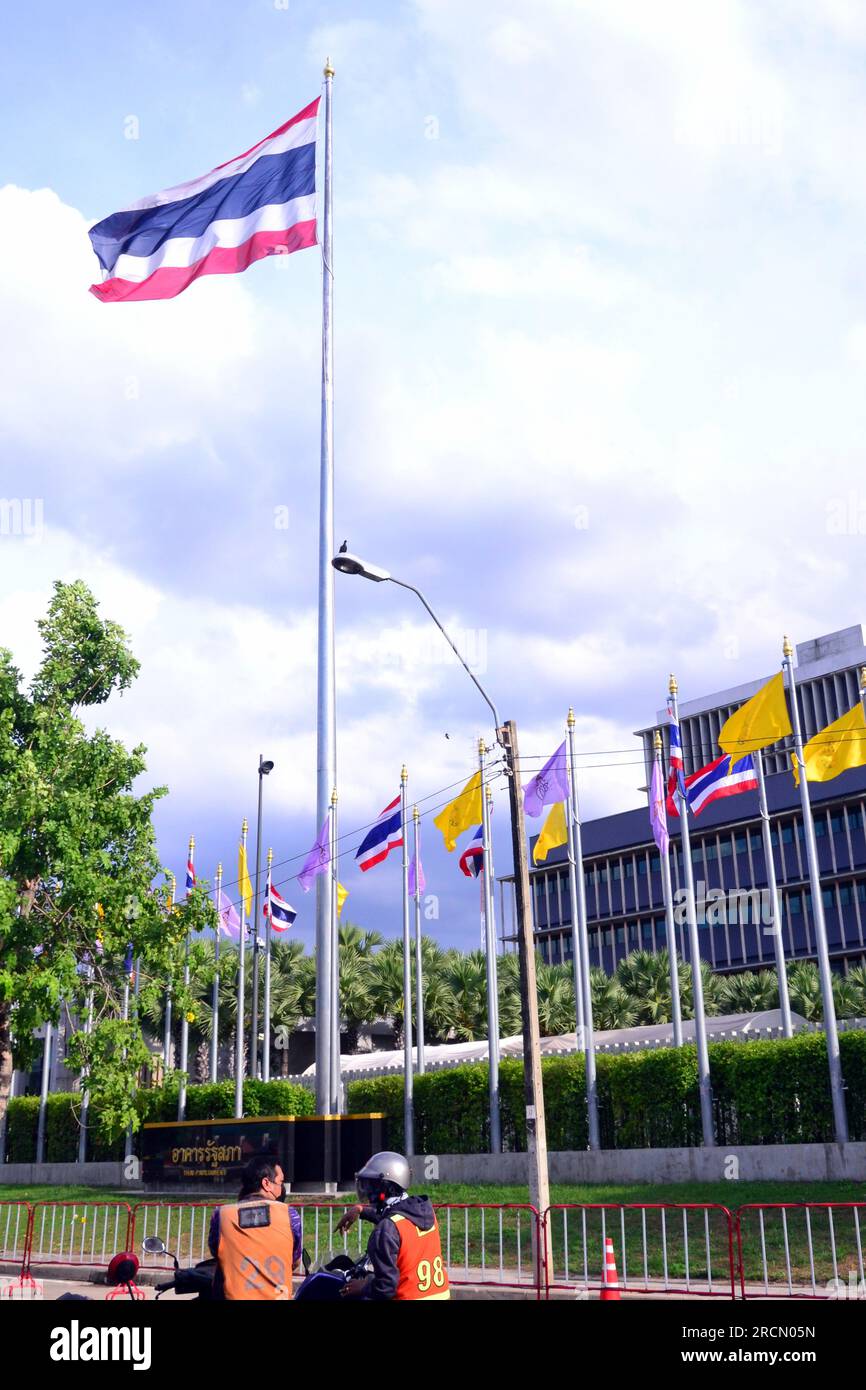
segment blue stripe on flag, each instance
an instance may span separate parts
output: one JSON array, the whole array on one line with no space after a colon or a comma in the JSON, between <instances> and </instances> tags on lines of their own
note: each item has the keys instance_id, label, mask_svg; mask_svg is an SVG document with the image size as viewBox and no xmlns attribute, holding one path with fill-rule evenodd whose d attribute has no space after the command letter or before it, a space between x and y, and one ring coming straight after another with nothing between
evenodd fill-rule
<instances>
[{"instance_id":1,"label":"blue stripe on flag","mask_svg":"<svg viewBox=\"0 0 866 1390\"><path fill-rule=\"evenodd\" d=\"M117 212L90 229L89 236L95 253L104 269L110 274L121 254L149 256L167 241L176 238L194 238L202 235L213 221L241 218L264 206L283 203L315 193L315 141L277 155L263 155L244 173L222 180L200 194L188 199L142 210Z\"/></svg>"}]
</instances>

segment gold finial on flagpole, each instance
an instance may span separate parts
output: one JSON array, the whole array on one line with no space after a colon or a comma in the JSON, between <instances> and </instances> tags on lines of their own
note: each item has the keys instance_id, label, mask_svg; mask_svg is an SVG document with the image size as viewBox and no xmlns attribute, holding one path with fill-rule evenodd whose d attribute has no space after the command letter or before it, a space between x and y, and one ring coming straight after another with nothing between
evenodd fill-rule
<instances>
[{"instance_id":1,"label":"gold finial on flagpole","mask_svg":"<svg viewBox=\"0 0 866 1390\"><path fill-rule=\"evenodd\" d=\"M861 692L866 690L866 666L861 667L860 678L860 686Z\"/></svg>"},{"instance_id":2,"label":"gold finial on flagpole","mask_svg":"<svg viewBox=\"0 0 866 1390\"><path fill-rule=\"evenodd\" d=\"M191 858L195 848L195 839L192 834L189 839L189 854Z\"/></svg>"},{"instance_id":3,"label":"gold finial on flagpole","mask_svg":"<svg viewBox=\"0 0 866 1390\"><path fill-rule=\"evenodd\" d=\"M242 823L242 836L246 837L248 830L248 821L245 816Z\"/></svg>"},{"instance_id":4,"label":"gold finial on flagpole","mask_svg":"<svg viewBox=\"0 0 866 1390\"><path fill-rule=\"evenodd\" d=\"M336 805L338 800L338 796L336 788L332 789L331 801L331 805L334 806Z\"/></svg>"},{"instance_id":5,"label":"gold finial on flagpole","mask_svg":"<svg viewBox=\"0 0 866 1390\"><path fill-rule=\"evenodd\" d=\"M267 864L269 869L273 861L273 849L269 847L267 854Z\"/></svg>"},{"instance_id":6,"label":"gold finial on flagpole","mask_svg":"<svg viewBox=\"0 0 866 1390\"><path fill-rule=\"evenodd\" d=\"M653 742L656 753L662 749L662 738L661 733L657 728L654 732L654 738Z\"/></svg>"},{"instance_id":7,"label":"gold finial on flagpole","mask_svg":"<svg viewBox=\"0 0 866 1390\"><path fill-rule=\"evenodd\" d=\"M335 72L331 62L330 57L327 56L323 74L326 78L333 78Z\"/></svg>"},{"instance_id":8,"label":"gold finial on flagpole","mask_svg":"<svg viewBox=\"0 0 866 1390\"><path fill-rule=\"evenodd\" d=\"M417 805L413 805L413 820L417 823L420 819L420 813Z\"/></svg>"},{"instance_id":9,"label":"gold finial on flagpole","mask_svg":"<svg viewBox=\"0 0 866 1390\"><path fill-rule=\"evenodd\" d=\"M787 635L783 639L783 654L786 659L790 659L793 653L793 647Z\"/></svg>"},{"instance_id":10,"label":"gold finial on flagpole","mask_svg":"<svg viewBox=\"0 0 866 1390\"><path fill-rule=\"evenodd\" d=\"M572 707L569 707L567 718L567 725L569 729L573 729L576 722L574 712Z\"/></svg>"},{"instance_id":11,"label":"gold finial on flagpole","mask_svg":"<svg viewBox=\"0 0 866 1390\"><path fill-rule=\"evenodd\" d=\"M669 692L672 697L678 693L678 684L674 674L671 673L669 681Z\"/></svg>"},{"instance_id":12,"label":"gold finial on flagpole","mask_svg":"<svg viewBox=\"0 0 866 1390\"><path fill-rule=\"evenodd\" d=\"M483 736L479 736L478 743L478 749L479 755L483 757L487 750Z\"/></svg>"},{"instance_id":13,"label":"gold finial on flagpole","mask_svg":"<svg viewBox=\"0 0 866 1390\"><path fill-rule=\"evenodd\" d=\"M405 784L408 779L408 771L406 765L404 764L401 770L401 782Z\"/></svg>"}]
</instances>

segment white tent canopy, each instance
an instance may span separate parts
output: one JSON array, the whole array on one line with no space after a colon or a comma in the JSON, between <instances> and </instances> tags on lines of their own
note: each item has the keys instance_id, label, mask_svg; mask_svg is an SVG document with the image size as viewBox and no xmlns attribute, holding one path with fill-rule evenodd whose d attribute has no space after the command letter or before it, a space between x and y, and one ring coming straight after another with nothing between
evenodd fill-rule
<instances>
[{"instance_id":1,"label":"white tent canopy","mask_svg":"<svg viewBox=\"0 0 866 1390\"><path fill-rule=\"evenodd\" d=\"M778 1009L754 1013L746 1013L706 1018L709 1041L744 1041L782 1037L782 1014ZM594 1033L596 1050L600 1052L630 1052L674 1045L672 1024L657 1024ZM341 1073L344 1081L402 1073L404 1064L403 1049L341 1056ZM432 1071L473 1062L486 1062L488 1055L488 1042L483 1040L425 1047L425 1069ZM572 1055L580 1050L574 1032L554 1037L542 1037L541 1055ZM523 1052L522 1036L517 1036L501 1040L500 1051L502 1057L521 1057ZM811 1031L820 1026L808 1023L801 1015L791 1014L794 1032ZM684 1042L694 1041L694 1021L683 1021ZM311 1066L304 1076L310 1076L315 1070Z\"/></svg>"}]
</instances>

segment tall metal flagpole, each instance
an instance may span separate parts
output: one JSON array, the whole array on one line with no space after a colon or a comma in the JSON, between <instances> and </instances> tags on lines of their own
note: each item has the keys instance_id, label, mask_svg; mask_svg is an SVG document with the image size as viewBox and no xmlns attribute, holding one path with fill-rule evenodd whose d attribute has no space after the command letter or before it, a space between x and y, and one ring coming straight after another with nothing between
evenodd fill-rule
<instances>
[{"instance_id":1,"label":"tall metal flagpole","mask_svg":"<svg viewBox=\"0 0 866 1390\"><path fill-rule=\"evenodd\" d=\"M262 1078L265 1082L270 1081L271 1021L271 986L272 912L270 896L271 880L271 868L273 860L273 850L269 847L267 854L266 905L266 922L264 980Z\"/></svg>"},{"instance_id":2,"label":"tall metal flagpole","mask_svg":"<svg viewBox=\"0 0 866 1390\"><path fill-rule=\"evenodd\" d=\"M763 751L759 749L752 755L757 776L758 788L759 812L761 818L763 849L772 914L772 930L778 982L779 999L784 1037L790 1038L793 1034L789 993L782 929L782 912L777 883L763 765ZM758 930L762 929L764 924L760 922Z\"/></svg>"},{"instance_id":3,"label":"tall metal flagpole","mask_svg":"<svg viewBox=\"0 0 866 1390\"><path fill-rule=\"evenodd\" d=\"M263 754L259 754L257 816L256 859L253 906L252 981L249 1063L250 1074L254 1079L260 1076L259 1055L259 919L263 786Z\"/></svg>"},{"instance_id":4,"label":"tall metal flagpole","mask_svg":"<svg viewBox=\"0 0 866 1390\"><path fill-rule=\"evenodd\" d=\"M243 1118L243 1087L245 1067L244 1048L244 1028L246 925L246 900L243 883L241 884L240 899L240 924L238 944L237 1001L237 1014L235 1035L235 1099L234 1112L235 1118ZM242 847L246 850L248 823L245 817L242 824Z\"/></svg>"},{"instance_id":5,"label":"tall metal flagpole","mask_svg":"<svg viewBox=\"0 0 866 1390\"><path fill-rule=\"evenodd\" d=\"M133 1016L138 1022L138 1004L140 992L140 958L133 960L134 980L132 995ZM127 1128L125 1137L124 1158L129 1159L133 1152L133 1133L131 1123ZM129 976L127 976L124 994L124 1019L129 1017Z\"/></svg>"},{"instance_id":6,"label":"tall metal flagpole","mask_svg":"<svg viewBox=\"0 0 866 1390\"><path fill-rule=\"evenodd\" d=\"M686 911L689 934L700 1096L703 1145L709 1147L715 1146L712 1097L701 969L701 962L696 911L693 865L691 856L688 803L679 788L675 794L679 804L681 835L686 896ZM678 684L672 673L668 684L674 718L678 721Z\"/></svg>"},{"instance_id":7,"label":"tall metal flagpole","mask_svg":"<svg viewBox=\"0 0 866 1390\"><path fill-rule=\"evenodd\" d=\"M420 850L420 813L416 804L413 808L413 851L415 867L414 914L415 928L415 975L417 1070L419 1075L425 1074L424 1029L423 976L421 917Z\"/></svg>"},{"instance_id":8,"label":"tall metal flagpole","mask_svg":"<svg viewBox=\"0 0 866 1390\"><path fill-rule=\"evenodd\" d=\"M86 1086L89 1067L82 1076L81 1084L82 1088L82 1094L80 1114L80 1124L78 1162L83 1164L86 1160L89 1104L89 1094ZM93 1030L93 1019L94 997L93 982L94 970L92 964L88 964L86 968L89 985L86 1006L86 1018L84 1032L89 1038Z\"/></svg>"},{"instance_id":9,"label":"tall metal flagpole","mask_svg":"<svg viewBox=\"0 0 866 1390\"><path fill-rule=\"evenodd\" d=\"M835 1136L836 1143L846 1143L849 1137L832 979L814 827L803 752L803 744L792 657L794 649L786 635L783 644L783 663L789 697L789 708L799 775L799 787L809 878L813 921L821 987Z\"/></svg>"},{"instance_id":10,"label":"tall metal flagpole","mask_svg":"<svg viewBox=\"0 0 866 1390\"><path fill-rule=\"evenodd\" d=\"M494 894L495 896L495 873L492 834L492 822L491 815L493 807L492 792L489 783L485 787L487 807L489 832L488 839L488 858L485 864L485 876L489 873L490 895L490 910L489 914L495 981L496 987L492 1001L495 1021L495 1037L501 1042L501 1036L499 1020L498 977L498 948L496 938Z\"/></svg>"},{"instance_id":11,"label":"tall metal flagpole","mask_svg":"<svg viewBox=\"0 0 866 1390\"><path fill-rule=\"evenodd\" d=\"M36 1154L36 1162L41 1164L44 1160L46 1120L47 1099L49 1092L51 1068L53 1028L50 1022L45 1025L41 1078L40 1096L37 1129Z\"/></svg>"},{"instance_id":12,"label":"tall metal flagpole","mask_svg":"<svg viewBox=\"0 0 866 1390\"><path fill-rule=\"evenodd\" d=\"M181 1122L185 1117L187 1097L187 1086L189 1025L186 1008L184 1011L181 1026L180 1075L177 1118ZM188 990L190 978L190 967L189 963L190 941L188 932L185 943L185 958L183 980L185 991ZM194 858L195 842L194 837L190 835L188 850L189 865L194 865Z\"/></svg>"},{"instance_id":13,"label":"tall metal flagpole","mask_svg":"<svg viewBox=\"0 0 866 1390\"><path fill-rule=\"evenodd\" d=\"M566 807L569 886L572 922L572 949L577 1035L579 1045L585 1028L585 1009L581 962L578 898L577 867L575 850L574 817ZM569 709L569 719L573 719L573 711Z\"/></svg>"},{"instance_id":14,"label":"tall metal flagpole","mask_svg":"<svg viewBox=\"0 0 866 1390\"><path fill-rule=\"evenodd\" d=\"M408 771L405 765L401 769L402 882L403 920L404 1084L404 1149L407 1156L414 1155L414 1120L411 957L410 924L408 878L408 847L407 792Z\"/></svg>"},{"instance_id":15,"label":"tall metal flagpole","mask_svg":"<svg viewBox=\"0 0 866 1390\"><path fill-rule=\"evenodd\" d=\"M171 983L169 983L166 993L164 1025L164 1079L171 1067L172 1037L172 992ZM174 874L169 874L169 892L168 915L172 913L176 889L176 880Z\"/></svg>"},{"instance_id":16,"label":"tall metal flagpole","mask_svg":"<svg viewBox=\"0 0 866 1390\"><path fill-rule=\"evenodd\" d=\"M576 904L572 909L577 915L581 962L581 982L583 990L584 1044L589 1148L594 1151L601 1148L600 1128L598 1110L597 1079L589 952L589 945L582 847L582 834L577 787L574 739L575 716L570 707L567 719L569 782L571 804L567 818L569 833L569 857L574 859L577 894Z\"/></svg>"},{"instance_id":17,"label":"tall metal flagpole","mask_svg":"<svg viewBox=\"0 0 866 1390\"><path fill-rule=\"evenodd\" d=\"M338 795L335 787L332 792L330 811L330 865L327 877L330 887L330 919L332 979L331 1032L331 1058L330 1065L332 1093L330 1098L329 1113L340 1114L342 1109L342 1095L340 1051L340 1029L341 1021L339 979L339 944L337 910L338 861L337 854L337 813Z\"/></svg>"},{"instance_id":18,"label":"tall metal flagpole","mask_svg":"<svg viewBox=\"0 0 866 1390\"><path fill-rule=\"evenodd\" d=\"M210 1048L210 1080L215 1083L218 1079L219 1019L219 995L220 981L219 970L221 922L221 898L222 864L218 862L215 878L215 900L217 911L217 924L214 947L215 955L215 972L212 984L212 1032Z\"/></svg>"},{"instance_id":19,"label":"tall metal flagpole","mask_svg":"<svg viewBox=\"0 0 866 1390\"><path fill-rule=\"evenodd\" d=\"M328 58L324 70L324 204L322 250L323 266L322 366L318 607L317 805L317 825L321 827L329 813L331 793L336 784L336 735L334 657L334 572L331 562L334 550L333 388L332 308L333 304L332 192L332 86L334 71ZM329 1113L333 1090L331 1079L332 1018L331 899L332 892L330 875L317 876L316 928L316 1093L318 1114Z\"/></svg>"},{"instance_id":20,"label":"tall metal flagpole","mask_svg":"<svg viewBox=\"0 0 866 1390\"><path fill-rule=\"evenodd\" d=\"M480 780L479 791L482 807L483 889L484 899L486 984L488 1028L488 1076L490 1127L490 1150L494 1153L501 1153L500 1080L499 1076L500 1056L497 997L498 989L495 943L492 926L492 889L488 872L490 848L490 823L484 760L487 749L483 738L479 738L478 748Z\"/></svg>"},{"instance_id":21,"label":"tall metal flagpole","mask_svg":"<svg viewBox=\"0 0 866 1390\"><path fill-rule=\"evenodd\" d=\"M659 849L665 919L666 940L669 957L669 972L672 1008L673 1042L676 1047L682 1046L682 1024L678 957L673 909L673 904L670 865L670 852L669 847L664 853ZM660 769L662 765L662 737L660 731L656 730L654 736L654 752L655 760Z\"/></svg>"}]
</instances>

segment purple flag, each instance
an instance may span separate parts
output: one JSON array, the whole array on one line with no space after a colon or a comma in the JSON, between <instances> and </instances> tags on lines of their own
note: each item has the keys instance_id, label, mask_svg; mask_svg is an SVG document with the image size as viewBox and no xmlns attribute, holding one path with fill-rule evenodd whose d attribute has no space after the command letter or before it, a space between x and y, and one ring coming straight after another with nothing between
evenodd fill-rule
<instances>
[{"instance_id":1,"label":"purple flag","mask_svg":"<svg viewBox=\"0 0 866 1390\"><path fill-rule=\"evenodd\" d=\"M413 897L416 893L423 894L426 889L426 881L419 853L417 859L413 856L409 866L409 895Z\"/></svg>"},{"instance_id":2,"label":"purple flag","mask_svg":"<svg viewBox=\"0 0 866 1390\"><path fill-rule=\"evenodd\" d=\"M298 881L304 892L309 892L313 881L316 876L326 871L331 861L330 846L330 816L326 816L316 841L308 856L298 877Z\"/></svg>"},{"instance_id":3,"label":"purple flag","mask_svg":"<svg viewBox=\"0 0 866 1390\"><path fill-rule=\"evenodd\" d=\"M666 788L660 762L654 761L650 789L650 818L654 839L661 854L667 854L670 840L667 824L665 804L666 800Z\"/></svg>"},{"instance_id":4,"label":"purple flag","mask_svg":"<svg viewBox=\"0 0 866 1390\"><path fill-rule=\"evenodd\" d=\"M237 940L239 936L241 923L239 915L234 906L221 889L219 895L219 929L230 938Z\"/></svg>"},{"instance_id":5,"label":"purple flag","mask_svg":"<svg viewBox=\"0 0 866 1390\"><path fill-rule=\"evenodd\" d=\"M545 805L568 800L570 793L565 740L557 750L527 785L525 792L524 806L525 814L532 817L540 816Z\"/></svg>"}]
</instances>

